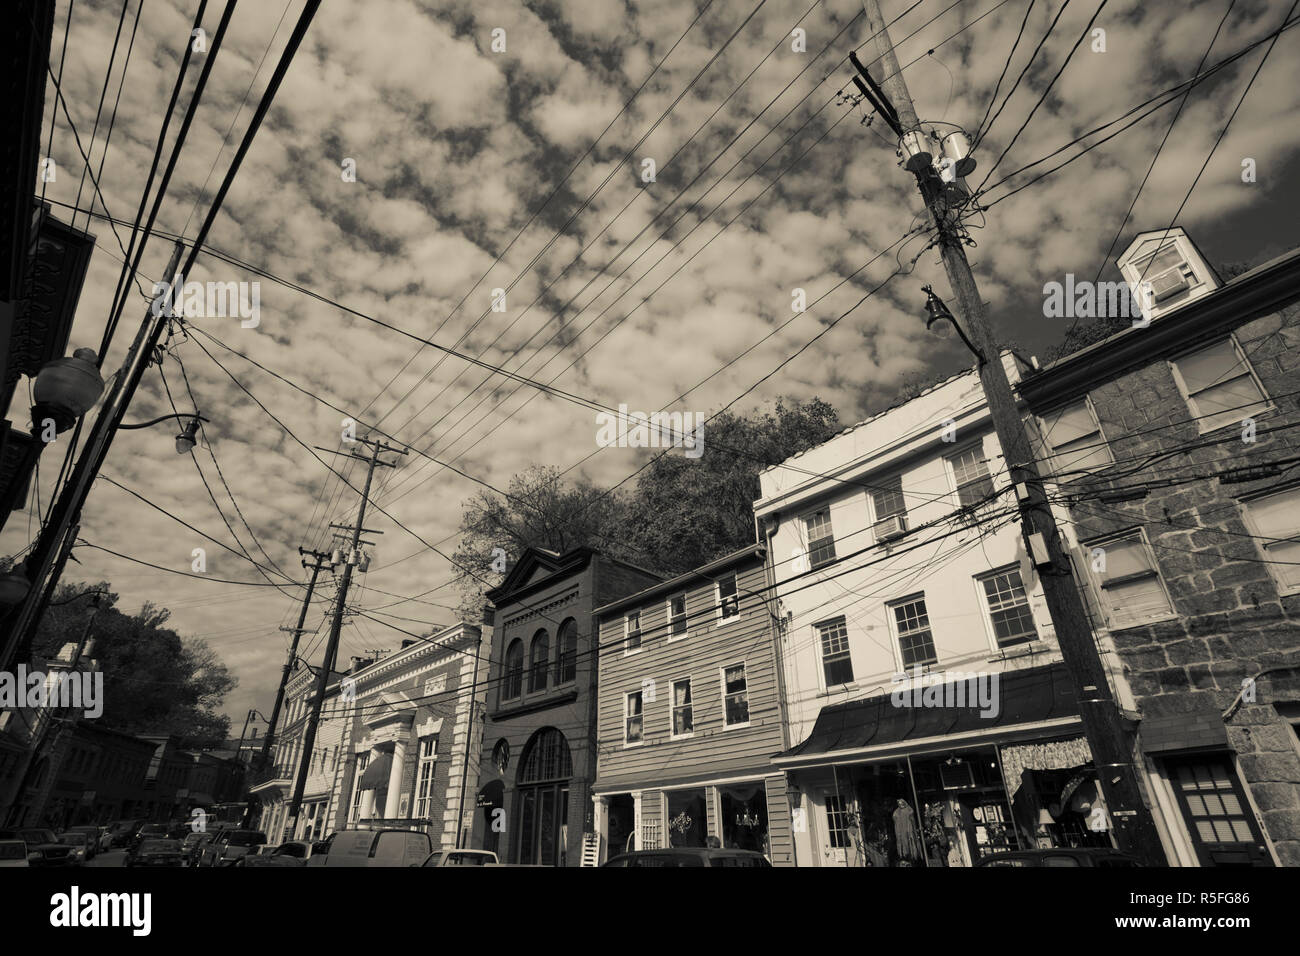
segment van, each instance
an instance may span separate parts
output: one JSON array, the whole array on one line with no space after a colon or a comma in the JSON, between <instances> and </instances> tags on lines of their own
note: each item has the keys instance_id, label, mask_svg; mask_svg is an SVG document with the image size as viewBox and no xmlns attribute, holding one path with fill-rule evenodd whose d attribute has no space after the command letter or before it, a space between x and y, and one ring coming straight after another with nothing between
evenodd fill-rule
<instances>
[{"instance_id":1,"label":"van","mask_svg":"<svg viewBox=\"0 0 1300 956\"><path fill-rule=\"evenodd\" d=\"M422 864L432 852L431 840L426 832L396 829L347 829L334 833L320 849L314 848L307 866L384 867L407 867Z\"/></svg>"}]
</instances>

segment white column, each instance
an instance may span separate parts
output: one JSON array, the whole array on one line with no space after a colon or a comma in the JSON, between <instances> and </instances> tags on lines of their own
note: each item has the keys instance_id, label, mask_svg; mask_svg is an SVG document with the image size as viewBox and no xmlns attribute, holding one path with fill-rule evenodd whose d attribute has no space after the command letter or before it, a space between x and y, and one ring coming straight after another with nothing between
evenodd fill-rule
<instances>
[{"instance_id":1,"label":"white column","mask_svg":"<svg viewBox=\"0 0 1300 956\"><path fill-rule=\"evenodd\" d=\"M603 861L607 854L613 854L613 850L608 848L608 815L609 797L602 795L593 795L593 819L594 831L598 838L598 863Z\"/></svg>"},{"instance_id":2,"label":"white column","mask_svg":"<svg viewBox=\"0 0 1300 956\"><path fill-rule=\"evenodd\" d=\"M399 738L394 743L394 749L388 784L387 798L383 817L390 819L395 818L399 815L401 785L406 748L405 739Z\"/></svg>"},{"instance_id":3,"label":"white column","mask_svg":"<svg viewBox=\"0 0 1300 956\"><path fill-rule=\"evenodd\" d=\"M358 813L358 820L375 817L375 789L367 789L362 791L361 803ZM369 753L367 767L379 757L378 751L372 748ZM359 776L358 785L362 782ZM365 777L363 771L360 777Z\"/></svg>"},{"instance_id":4,"label":"white column","mask_svg":"<svg viewBox=\"0 0 1300 956\"><path fill-rule=\"evenodd\" d=\"M638 850L643 849L642 842L642 793L638 791L632 794L634 805L634 848Z\"/></svg>"}]
</instances>

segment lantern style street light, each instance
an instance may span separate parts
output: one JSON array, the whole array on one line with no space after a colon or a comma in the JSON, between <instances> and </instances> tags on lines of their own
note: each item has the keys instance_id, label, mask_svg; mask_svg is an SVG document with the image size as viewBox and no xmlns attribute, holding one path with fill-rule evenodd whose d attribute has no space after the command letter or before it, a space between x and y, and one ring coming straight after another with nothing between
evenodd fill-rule
<instances>
[{"instance_id":1,"label":"lantern style street light","mask_svg":"<svg viewBox=\"0 0 1300 956\"><path fill-rule=\"evenodd\" d=\"M925 306L927 314L926 326L928 330L934 331L934 327L937 322L948 322L956 330L962 341L970 351L978 360L981 367L986 361L986 357L969 339L944 302L933 291L931 285L924 285L923 290L927 295ZM938 334L942 335L946 334L946 328L940 324Z\"/></svg>"},{"instance_id":2,"label":"lantern style street light","mask_svg":"<svg viewBox=\"0 0 1300 956\"><path fill-rule=\"evenodd\" d=\"M105 384L96 367L97 354L87 347L74 350L73 356L53 360L42 367L36 378L33 391L34 403L32 407L33 436L44 430L48 421L54 424L56 433L66 432L98 401Z\"/></svg>"}]
</instances>

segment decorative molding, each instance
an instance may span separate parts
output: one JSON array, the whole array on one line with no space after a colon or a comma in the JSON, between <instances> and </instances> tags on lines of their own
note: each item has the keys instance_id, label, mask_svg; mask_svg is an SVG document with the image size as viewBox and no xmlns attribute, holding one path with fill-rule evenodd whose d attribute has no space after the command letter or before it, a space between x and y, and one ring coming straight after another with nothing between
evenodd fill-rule
<instances>
[{"instance_id":1,"label":"decorative molding","mask_svg":"<svg viewBox=\"0 0 1300 956\"><path fill-rule=\"evenodd\" d=\"M576 602L580 593L580 587L574 587L574 589L546 604L532 607L527 611L505 621L502 626L503 630L543 616L549 611L555 610L568 604Z\"/></svg>"}]
</instances>

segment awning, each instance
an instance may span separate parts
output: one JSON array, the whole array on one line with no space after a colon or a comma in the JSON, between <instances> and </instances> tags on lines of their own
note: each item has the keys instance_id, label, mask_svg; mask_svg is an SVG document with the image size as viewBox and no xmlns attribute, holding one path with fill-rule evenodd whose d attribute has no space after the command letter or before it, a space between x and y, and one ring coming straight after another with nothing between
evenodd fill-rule
<instances>
[{"instance_id":1,"label":"awning","mask_svg":"<svg viewBox=\"0 0 1300 956\"><path fill-rule=\"evenodd\" d=\"M774 757L774 762L788 766L825 761L817 759L841 753L848 757L856 752L966 734L975 735L1000 730L1011 732L1024 725L1065 724L1079 715L1073 688L1063 663L1000 672L997 691L998 711L995 715L984 717L978 704L968 700L969 706L897 706L889 693L822 708L811 734L804 742Z\"/></svg>"},{"instance_id":2,"label":"awning","mask_svg":"<svg viewBox=\"0 0 1300 956\"><path fill-rule=\"evenodd\" d=\"M380 790L387 789L392 761L392 753L379 753L368 765L362 776L358 789L362 791L367 790Z\"/></svg>"}]
</instances>

